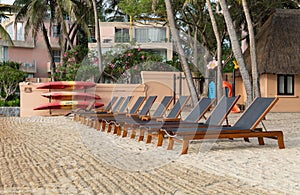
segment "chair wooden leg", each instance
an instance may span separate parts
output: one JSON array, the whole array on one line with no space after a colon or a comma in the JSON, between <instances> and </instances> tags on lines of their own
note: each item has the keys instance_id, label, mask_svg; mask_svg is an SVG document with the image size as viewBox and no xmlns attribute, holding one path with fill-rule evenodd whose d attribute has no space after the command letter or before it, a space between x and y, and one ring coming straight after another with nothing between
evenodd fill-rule
<instances>
[{"instance_id":1,"label":"chair wooden leg","mask_svg":"<svg viewBox=\"0 0 300 195\"><path fill-rule=\"evenodd\" d=\"M258 137L258 141L259 145L264 145L264 142L263 137Z\"/></svg>"},{"instance_id":2,"label":"chair wooden leg","mask_svg":"<svg viewBox=\"0 0 300 195\"><path fill-rule=\"evenodd\" d=\"M158 133L158 139L157 146L162 146L164 137L164 133L160 131Z\"/></svg>"},{"instance_id":3,"label":"chair wooden leg","mask_svg":"<svg viewBox=\"0 0 300 195\"><path fill-rule=\"evenodd\" d=\"M168 145L167 150L172 150L174 145L174 139L172 137L168 137Z\"/></svg>"},{"instance_id":4,"label":"chair wooden leg","mask_svg":"<svg viewBox=\"0 0 300 195\"><path fill-rule=\"evenodd\" d=\"M278 145L279 149L284 149L285 148L283 134L281 131L277 137Z\"/></svg>"},{"instance_id":5,"label":"chair wooden leg","mask_svg":"<svg viewBox=\"0 0 300 195\"><path fill-rule=\"evenodd\" d=\"M143 141L144 140L145 130L146 129L141 128L140 131L140 133L138 141ZM151 143L151 140L150 141Z\"/></svg>"},{"instance_id":6,"label":"chair wooden leg","mask_svg":"<svg viewBox=\"0 0 300 195\"><path fill-rule=\"evenodd\" d=\"M114 126L113 134L117 134L118 129L118 125L114 124L113 126Z\"/></svg>"},{"instance_id":7,"label":"chair wooden leg","mask_svg":"<svg viewBox=\"0 0 300 195\"><path fill-rule=\"evenodd\" d=\"M244 141L246 142L250 142L249 138L248 137L244 137Z\"/></svg>"},{"instance_id":8,"label":"chair wooden leg","mask_svg":"<svg viewBox=\"0 0 300 195\"><path fill-rule=\"evenodd\" d=\"M152 134L153 133L149 132L147 138L146 143L151 143L152 139Z\"/></svg>"},{"instance_id":9,"label":"chair wooden leg","mask_svg":"<svg viewBox=\"0 0 300 195\"><path fill-rule=\"evenodd\" d=\"M182 143L182 150L181 154L187 154L189 145L189 140L184 139Z\"/></svg>"},{"instance_id":10,"label":"chair wooden leg","mask_svg":"<svg viewBox=\"0 0 300 195\"><path fill-rule=\"evenodd\" d=\"M128 133L128 127L126 126L125 125L123 129L123 133L122 137L127 137Z\"/></svg>"},{"instance_id":11,"label":"chair wooden leg","mask_svg":"<svg viewBox=\"0 0 300 195\"><path fill-rule=\"evenodd\" d=\"M117 128L117 135L120 136L121 136L122 132L122 128L121 125L118 126L114 128Z\"/></svg>"},{"instance_id":12,"label":"chair wooden leg","mask_svg":"<svg viewBox=\"0 0 300 195\"><path fill-rule=\"evenodd\" d=\"M136 129L133 127L132 126L131 134L130 138L133 139L135 138L136 134Z\"/></svg>"},{"instance_id":13,"label":"chair wooden leg","mask_svg":"<svg viewBox=\"0 0 300 195\"><path fill-rule=\"evenodd\" d=\"M103 121L101 121L101 131L105 131L106 125L107 124Z\"/></svg>"},{"instance_id":14,"label":"chair wooden leg","mask_svg":"<svg viewBox=\"0 0 300 195\"><path fill-rule=\"evenodd\" d=\"M108 124L107 133L110 133L112 128L112 125L110 124Z\"/></svg>"},{"instance_id":15,"label":"chair wooden leg","mask_svg":"<svg viewBox=\"0 0 300 195\"><path fill-rule=\"evenodd\" d=\"M100 129L101 126L100 121L96 119L95 122L95 128L98 132L101 128Z\"/></svg>"}]
</instances>

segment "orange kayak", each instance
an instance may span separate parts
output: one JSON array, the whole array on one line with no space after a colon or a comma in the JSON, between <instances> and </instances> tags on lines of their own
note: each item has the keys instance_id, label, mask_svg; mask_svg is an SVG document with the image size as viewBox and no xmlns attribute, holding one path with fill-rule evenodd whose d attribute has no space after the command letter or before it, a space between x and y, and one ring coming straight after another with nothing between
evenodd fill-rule
<instances>
[{"instance_id":1,"label":"orange kayak","mask_svg":"<svg viewBox=\"0 0 300 195\"><path fill-rule=\"evenodd\" d=\"M84 108L88 107L90 104L90 102L88 101L59 101L57 102L51 102L35 107L34 106L34 110L38 110L55 109L69 109ZM94 108L98 108L104 106L104 104L100 102L95 102L94 104Z\"/></svg>"},{"instance_id":2,"label":"orange kayak","mask_svg":"<svg viewBox=\"0 0 300 195\"><path fill-rule=\"evenodd\" d=\"M85 89L90 88L96 86L96 83L92 82L76 81L58 81L56 82L50 82L42 83L37 86L37 89Z\"/></svg>"},{"instance_id":3,"label":"orange kayak","mask_svg":"<svg viewBox=\"0 0 300 195\"><path fill-rule=\"evenodd\" d=\"M97 100L101 99L100 96L99 96L95 94L79 92L69 91L64 91L62 92L55 92L43 93L42 96L50 99L63 100L93 100L93 99Z\"/></svg>"}]
</instances>

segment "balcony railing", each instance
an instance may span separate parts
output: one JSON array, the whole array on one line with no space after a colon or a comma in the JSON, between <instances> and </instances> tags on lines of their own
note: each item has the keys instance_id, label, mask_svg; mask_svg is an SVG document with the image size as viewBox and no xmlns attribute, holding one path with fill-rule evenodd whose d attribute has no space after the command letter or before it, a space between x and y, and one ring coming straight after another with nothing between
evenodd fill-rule
<instances>
[{"instance_id":1,"label":"balcony railing","mask_svg":"<svg viewBox=\"0 0 300 195\"><path fill-rule=\"evenodd\" d=\"M34 60L32 63L22 63L20 67L20 70L24 72L30 73L34 73L38 72L36 70L36 64Z\"/></svg>"}]
</instances>

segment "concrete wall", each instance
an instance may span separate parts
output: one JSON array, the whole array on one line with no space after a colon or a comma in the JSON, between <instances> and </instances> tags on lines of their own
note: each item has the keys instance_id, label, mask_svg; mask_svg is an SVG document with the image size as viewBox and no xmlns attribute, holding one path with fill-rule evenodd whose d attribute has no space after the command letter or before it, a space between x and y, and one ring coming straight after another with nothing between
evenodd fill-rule
<instances>
[{"instance_id":1,"label":"concrete wall","mask_svg":"<svg viewBox=\"0 0 300 195\"><path fill-rule=\"evenodd\" d=\"M127 96L132 95L134 97L129 106L129 110L132 103L134 103L138 96L147 96L154 95L158 96L157 100L152 107L152 110L155 110L157 106L164 96L173 96L174 94L173 90L174 86L173 79L173 75L179 76L179 72L158 72L146 71L142 73L143 84L97 84L96 87L87 90L86 92L94 93L100 96L101 98L100 102L103 102L106 106L107 104L113 96ZM68 113L72 110L33 110L34 107L44 104L48 103L50 100L42 96L43 93L49 92L49 89L36 89L39 83L27 82L23 82L19 84L20 88L20 117L35 116L44 116L63 115ZM189 91L185 80L182 81L182 93L179 92L179 81L178 78L176 82L177 88L176 93L176 98L180 95L189 95ZM63 91L61 90L50 90L53 91Z\"/></svg>"},{"instance_id":2,"label":"concrete wall","mask_svg":"<svg viewBox=\"0 0 300 195\"><path fill-rule=\"evenodd\" d=\"M20 107L0 107L0 116L20 116Z\"/></svg>"},{"instance_id":3,"label":"concrete wall","mask_svg":"<svg viewBox=\"0 0 300 195\"><path fill-rule=\"evenodd\" d=\"M41 110L33 110L34 107L44 104L48 103L49 99L42 96L43 92L44 94L50 91L47 89L36 89L39 83L33 83L25 82L19 84L20 88L20 117L35 116L48 116L63 115L71 112L71 109L63 109ZM133 95L134 97L131 102L134 102L138 96L145 94L145 89L144 85L126 85L104 84L97 84L96 88L92 88L84 91L90 93L94 93L98 95L102 98L99 102L102 102L106 105L108 103L112 96L116 95L119 96L124 96ZM83 90L77 90L75 91L83 92ZM53 91L63 91L61 90L50 90ZM59 101L57 100L50 100L53 101Z\"/></svg>"}]
</instances>

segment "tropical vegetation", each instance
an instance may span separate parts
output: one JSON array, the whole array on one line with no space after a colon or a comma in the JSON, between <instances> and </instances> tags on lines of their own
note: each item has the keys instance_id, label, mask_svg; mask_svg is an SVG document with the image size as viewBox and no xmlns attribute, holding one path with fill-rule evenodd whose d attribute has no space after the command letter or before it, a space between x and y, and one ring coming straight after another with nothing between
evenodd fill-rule
<instances>
[{"instance_id":1,"label":"tropical vegetation","mask_svg":"<svg viewBox=\"0 0 300 195\"><path fill-rule=\"evenodd\" d=\"M24 80L27 76L27 73L23 72L19 70L21 64L20 63L12 62L3 62L1 63L0 64L0 105L3 106L18 106L19 104L19 99L17 94L15 93L18 91L19 87L18 87L20 82Z\"/></svg>"},{"instance_id":2,"label":"tropical vegetation","mask_svg":"<svg viewBox=\"0 0 300 195\"><path fill-rule=\"evenodd\" d=\"M100 81L116 82L119 77L134 70L143 70L146 61L153 62L152 57L159 62L163 61L148 53L131 48L121 53L115 53L113 58L108 58L101 53L99 21L126 21L135 22L153 20L163 21L170 26L172 38L176 49L174 52L178 58L182 69L185 74L193 101L197 101L200 94L196 94L194 83L192 79L191 67L198 68L203 76L208 78L209 71L205 67L211 60L216 60L218 64L218 94L221 95L222 72L227 71L232 71L234 59L238 64L245 86L248 104L256 96L260 96L259 81L259 76L256 70L255 48L254 37L269 16L278 8L291 9L298 9L300 4L295 0L263 0L259 1L241 0L180 0L176 1L166 0L122 0L116 1L76 0L16 0L14 5L19 8L17 19L26 19L26 32L32 31L32 34L35 38L38 32L42 31L51 61L51 76L53 80L66 80L73 79L76 72L81 71L85 72L91 68L97 68L99 73L96 77L101 77ZM61 33L60 40L62 51L65 56L60 65L56 66L51 46L47 32L54 23L58 25ZM94 60L89 60L77 56L79 47L88 54L94 51L86 51L89 36L95 38L97 45L97 51L92 55ZM248 44L250 49L252 72L250 73L246 70L241 48L242 44ZM94 64L81 69L82 62ZM51 23L49 29L45 26L46 21ZM70 29L65 25L70 23ZM91 25L93 30L88 30ZM132 82L136 81L131 77ZM112 60L107 62L107 58Z\"/></svg>"}]
</instances>

